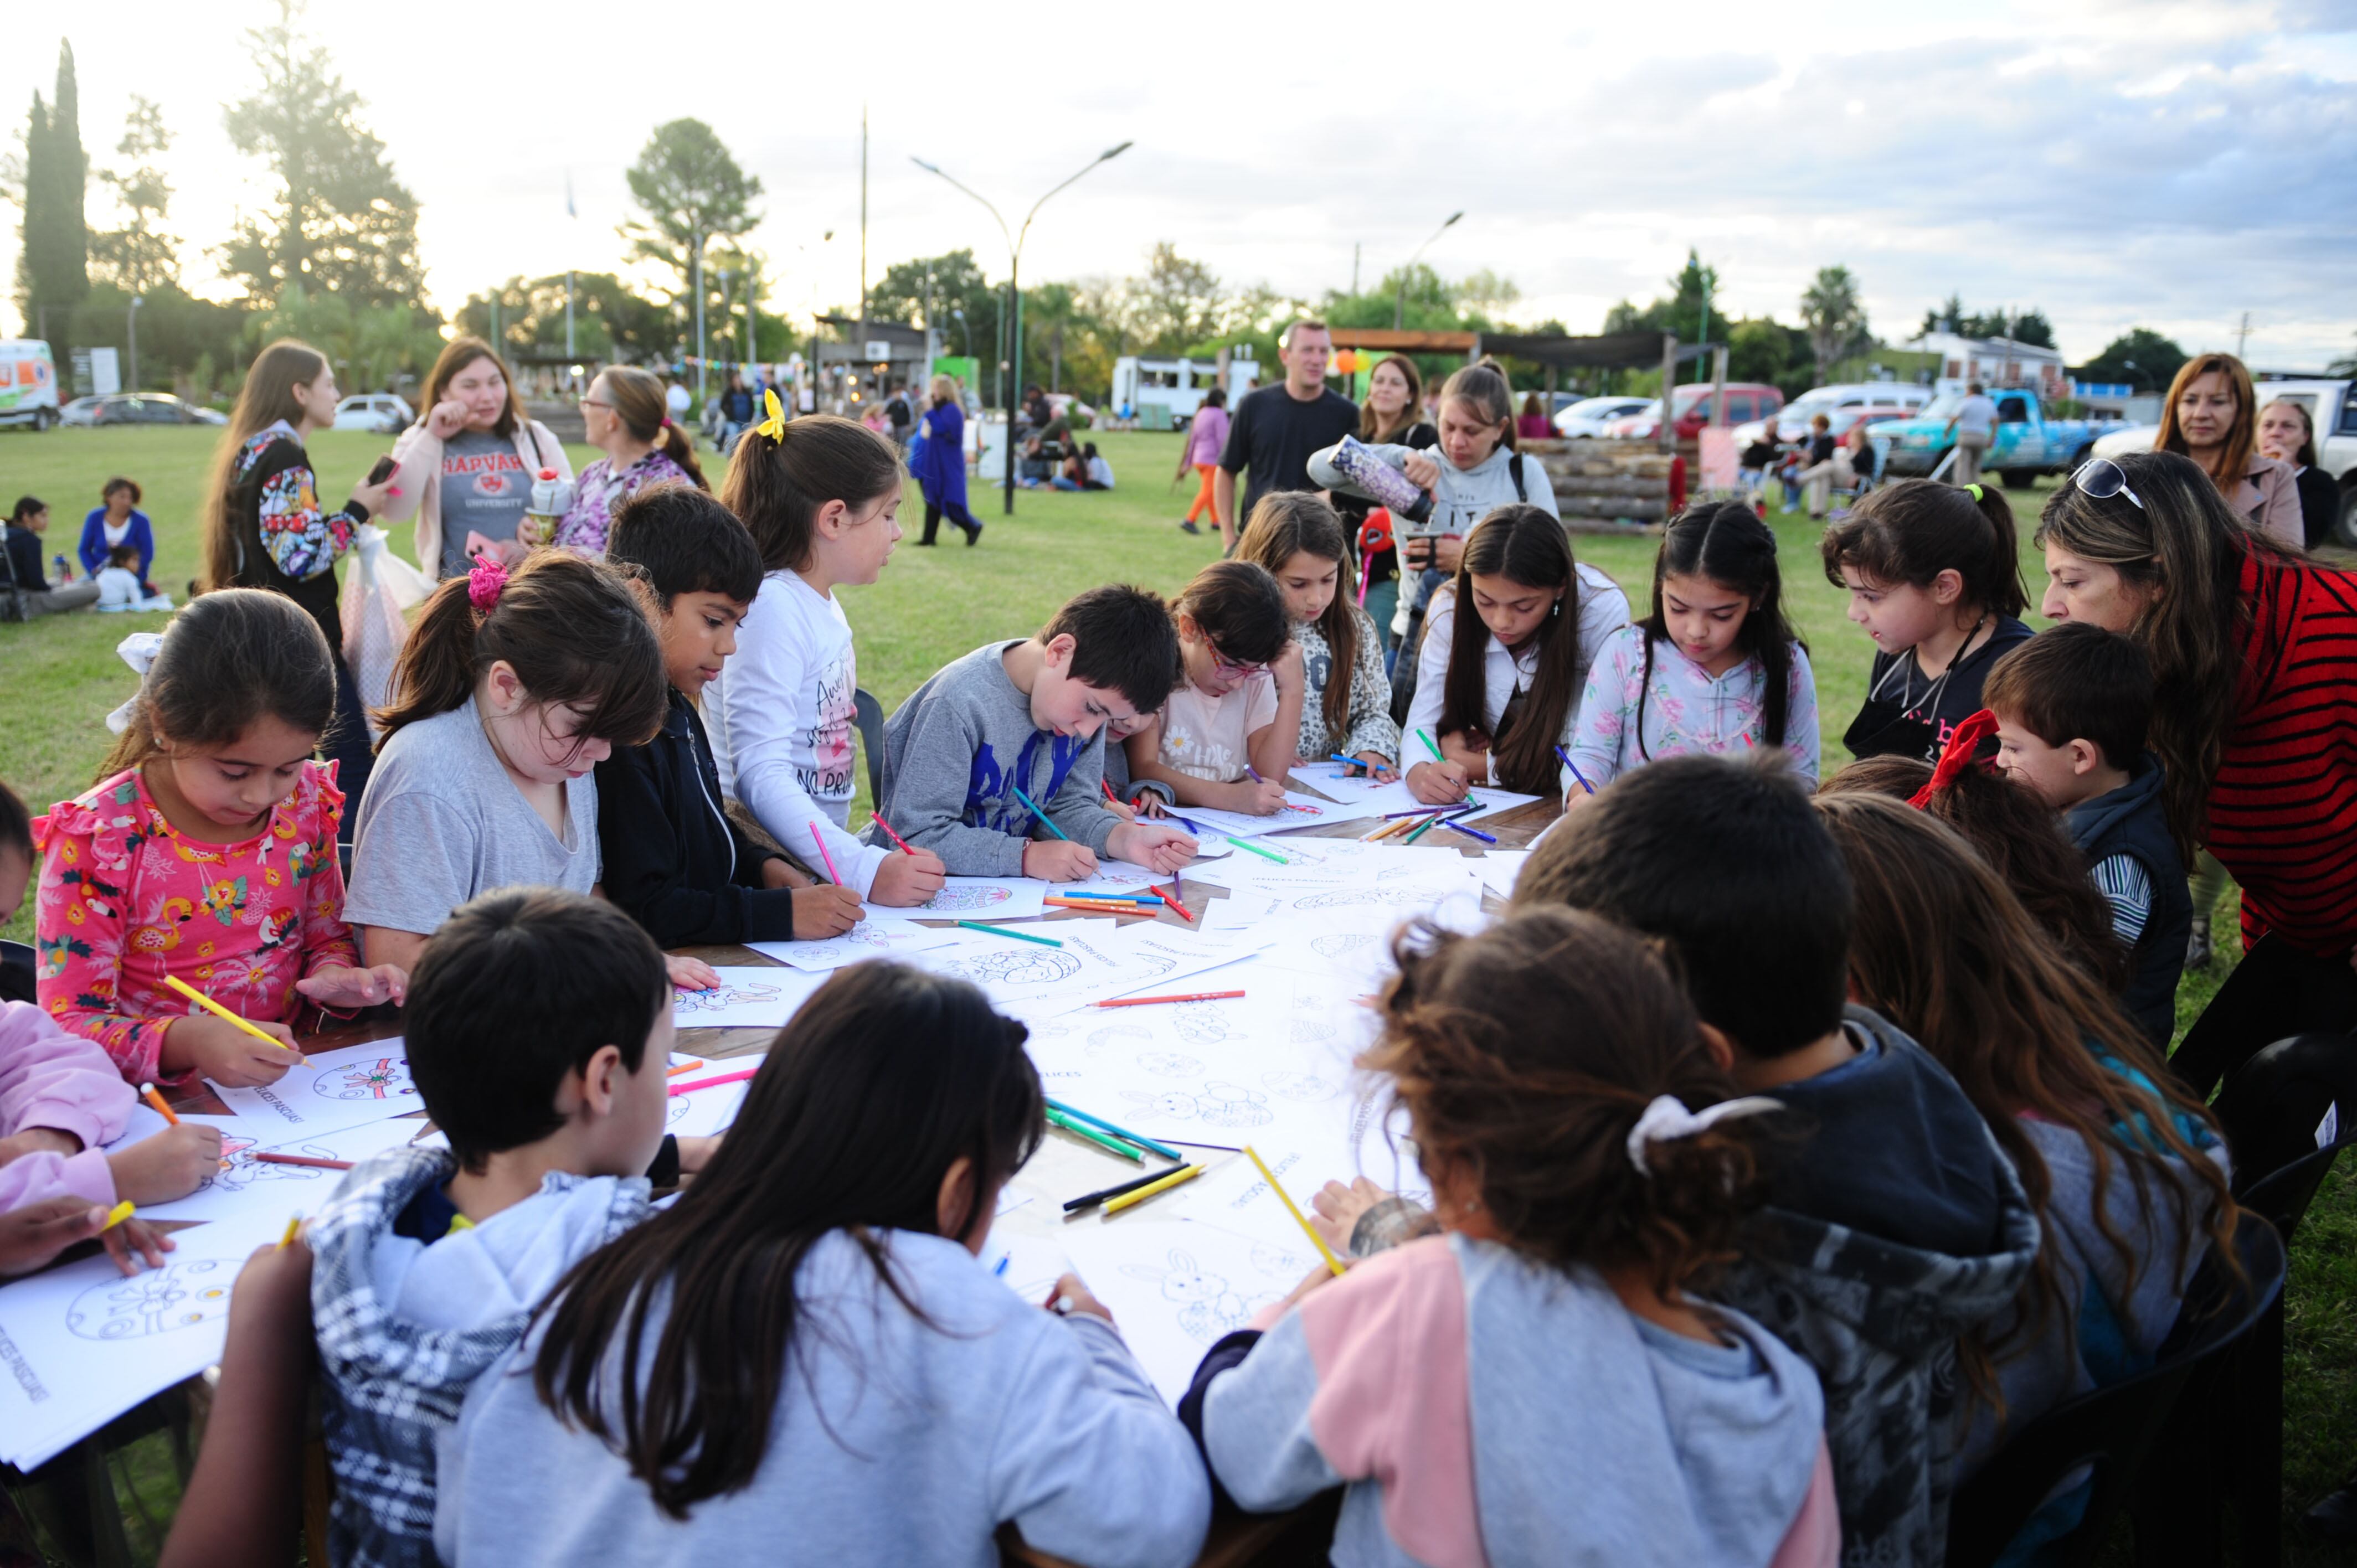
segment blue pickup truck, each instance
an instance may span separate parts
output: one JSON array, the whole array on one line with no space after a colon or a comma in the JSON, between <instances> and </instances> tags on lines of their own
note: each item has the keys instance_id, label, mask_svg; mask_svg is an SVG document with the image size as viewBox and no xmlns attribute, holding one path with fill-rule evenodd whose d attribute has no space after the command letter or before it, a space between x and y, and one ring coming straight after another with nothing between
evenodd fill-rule
<instances>
[{"instance_id":1,"label":"blue pickup truck","mask_svg":"<svg viewBox=\"0 0 2357 1568\"><path fill-rule=\"evenodd\" d=\"M2007 487L2025 488L2040 474L2068 474L2090 455L2094 439L2107 428L2089 420L2063 420L2046 417L2037 393L2023 388L1989 392L1997 408L1997 420L1991 445L1982 458L1982 469L1998 473ZM1867 431L1878 445L1887 440L1887 477L1932 474L1955 443L1948 425L1965 394L1943 393L1913 418L1876 423Z\"/></svg>"}]
</instances>

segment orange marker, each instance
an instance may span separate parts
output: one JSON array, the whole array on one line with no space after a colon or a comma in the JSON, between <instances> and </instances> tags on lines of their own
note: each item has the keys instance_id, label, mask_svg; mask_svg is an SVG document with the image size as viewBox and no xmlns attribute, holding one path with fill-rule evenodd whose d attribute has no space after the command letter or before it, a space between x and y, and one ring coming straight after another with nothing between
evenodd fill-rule
<instances>
[{"instance_id":1,"label":"orange marker","mask_svg":"<svg viewBox=\"0 0 2357 1568\"><path fill-rule=\"evenodd\" d=\"M140 1094L146 1102L165 1118L168 1124L178 1125L179 1120L151 1081L141 1084Z\"/></svg>"}]
</instances>

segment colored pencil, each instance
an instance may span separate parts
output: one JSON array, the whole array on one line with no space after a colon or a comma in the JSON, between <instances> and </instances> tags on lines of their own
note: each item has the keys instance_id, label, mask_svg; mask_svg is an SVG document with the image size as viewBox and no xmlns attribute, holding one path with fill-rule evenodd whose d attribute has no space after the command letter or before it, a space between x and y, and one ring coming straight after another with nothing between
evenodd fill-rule
<instances>
[{"instance_id":1,"label":"colored pencil","mask_svg":"<svg viewBox=\"0 0 2357 1568\"><path fill-rule=\"evenodd\" d=\"M1183 825L1189 833L1201 836L1204 831L1200 823L1189 818L1173 811L1165 811L1166 817Z\"/></svg>"},{"instance_id":2,"label":"colored pencil","mask_svg":"<svg viewBox=\"0 0 2357 1568\"><path fill-rule=\"evenodd\" d=\"M1341 763L1349 767L1371 773L1373 766L1359 758L1346 757L1340 754L1329 754L1329 760Z\"/></svg>"},{"instance_id":3,"label":"colored pencil","mask_svg":"<svg viewBox=\"0 0 2357 1568\"><path fill-rule=\"evenodd\" d=\"M1488 844L1494 845L1500 842L1495 836L1473 828L1462 825L1451 818L1442 818L1438 824Z\"/></svg>"},{"instance_id":4,"label":"colored pencil","mask_svg":"<svg viewBox=\"0 0 2357 1568\"><path fill-rule=\"evenodd\" d=\"M126 1199L119 1202L109 1210L105 1223L102 1228L102 1231L111 1229L133 1217L136 1211L135 1204Z\"/></svg>"},{"instance_id":5,"label":"colored pencil","mask_svg":"<svg viewBox=\"0 0 2357 1568\"><path fill-rule=\"evenodd\" d=\"M1109 801L1116 804L1120 803L1118 798L1111 789L1109 781L1101 777L1100 782L1102 789Z\"/></svg>"},{"instance_id":6,"label":"colored pencil","mask_svg":"<svg viewBox=\"0 0 2357 1568\"><path fill-rule=\"evenodd\" d=\"M813 819L809 824L823 861L826 867L830 882L838 886L842 885L842 879L824 842L823 836L817 822Z\"/></svg>"},{"instance_id":7,"label":"colored pencil","mask_svg":"<svg viewBox=\"0 0 2357 1568\"><path fill-rule=\"evenodd\" d=\"M1446 758L1431 735L1424 729L1419 729L1415 732L1431 752L1435 762L1445 762Z\"/></svg>"},{"instance_id":8,"label":"colored pencil","mask_svg":"<svg viewBox=\"0 0 2357 1568\"><path fill-rule=\"evenodd\" d=\"M1585 791L1591 795L1595 792L1592 785L1587 780L1566 751L1560 744L1554 747L1555 753Z\"/></svg>"},{"instance_id":9,"label":"colored pencil","mask_svg":"<svg viewBox=\"0 0 2357 1568\"><path fill-rule=\"evenodd\" d=\"M216 1016L254 1037L282 1050L293 1052L298 1064L307 1065L299 1049L287 1045L173 975L166 974L163 978L165 983Z\"/></svg>"},{"instance_id":10,"label":"colored pencil","mask_svg":"<svg viewBox=\"0 0 2357 1568\"><path fill-rule=\"evenodd\" d=\"M1125 1210L1200 1175L1205 1167L1191 1164L1164 1175L1157 1180L1104 1202L1103 1206L1103 1213L1108 1217Z\"/></svg>"},{"instance_id":11,"label":"colored pencil","mask_svg":"<svg viewBox=\"0 0 2357 1568\"><path fill-rule=\"evenodd\" d=\"M1114 892L1075 892L1061 896L1083 898L1097 902L1113 902L1159 906L1167 901L1158 893L1135 894Z\"/></svg>"},{"instance_id":12,"label":"colored pencil","mask_svg":"<svg viewBox=\"0 0 2357 1568\"><path fill-rule=\"evenodd\" d=\"M994 1277L1003 1277L1010 1264L1012 1256L1011 1252L1002 1256L993 1271Z\"/></svg>"},{"instance_id":13,"label":"colored pencil","mask_svg":"<svg viewBox=\"0 0 2357 1568\"><path fill-rule=\"evenodd\" d=\"M1146 1173L1067 1201L1061 1207L1067 1215L1095 1206L1103 1201L1156 1183L1168 1174L1167 1169Z\"/></svg>"},{"instance_id":14,"label":"colored pencil","mask_svg":"<svg viewBox=\"0 0 2357 1568\"><path fill-rule=\"evenodd\" d=\"M1078 1122L1051 1108L1046 1112L1046 1119L1053 1125L1092 1143L1119 1156L1142 1163L1146 1151Z\"/></svg>"},{"instance_id":15,"label":"colored pencil","mask_svg":"<svg viewBox=\"0 0 2357 1568\"><path fill-rule=\"evenodd\" d=\"M871 821L883 831L904 854L913 854L914 851L879 815L871 812Z\"/></svg>"},{"instance_id":16,"label":"colored pencil","mask_svg":"<svg viewBox=\"0 0 2357 1568\"><path fill-rule=\"evenodd\" d=\"M666 1077L675 1077L683 1073L693 1071L707 1064L701 1062L686 1062L667 1069Z\"/></svg>"},{"instance_id":17,"label":"colored pencil","mask_svg":"<svg viewBox=\"0 0 2357 1568\"><path fill-rule=\"evenodd\" d=\"M1426 820L1405 834L1401 842L1405 844L1414 843L1424 834L1448 819L1442 817L1434 817Z\"/></svg>"},{"instance_id":18,"label":"colored pencil","mask_svg":"<svg viewBox=\"0 0 2357 1568\"><path fill-rule=\"evenodd\" d=\"M1152 918L1159 909L1127 902L1049 896L1043 898L1043 903L1049 907L1112 914Z\"/></svg>"},{"instance_id":19,"label":"colored pencil","mask_svg":"<svg viewBox=\"0 0 2357 1568\"><path fill-rule=\"evenodd\" d=\"M1166 907L1174 910L1185 920L1192 923L1195 919L1194 914L1178 899L1177 893L1177 879L1175 875L1172 890L1162 895Z\"/></svg>"},{"instance_id":20,"label":"colored pencil","mask_svg":"<svg viewBox=\"0 0 2357 1568\"><path fill-rule=\"evenodd\" d=\"M1063 945L1060 940L1012 929L979 921L962 919L953 922L960 927L1043 945L1060 948Z\"/></svg>"},{"instance_id":21,"label":"colored pencil","mask_svg":"<svg viewBox=\"0 0 2357 1568\"><path fill-rule=\"evenodd\" d=\"M1281 865L1291 865L1290 861L1286 857L1240 838L1227 836L1226 841L1237 848L1243 849Z\"/></svg>"},{"instance_id":22,"label":"colored pencil","mask_svg":"<svg viewBox=\"0 0 2357 1568\"><path fill-rule=\"evenodd\" d=\"M1183 1155L1166 1144L1133 1133L1104 1119L1050 1098L1046 1102L1050 1109L1066 1117L1099 1127L1125 1140L1170 1159L1183 1159Z\"/></svg>"},{"instance_id":23,"label":"colored pencil","mask_svg":"<svg viewBox=\"0 0 2357 1568\"><path fill-rule=\"evenodd\" d=\"M759 1068L741 1070L691 1082L673 1084L668 1090L670 1096L680 1096L712 1087L747 1080L756 1076Z\"/></svg>"},{"instance_id":24,"label":"colored pencil","mask_svg":"<svg viewBox=\"0 0 2357 1568\"><path fill-rule=\"evenodd\" d=\"M334 1159L280 1154L273 1152L256 1152L251 1157L264 1163L325 1169L346 1170L352 1168L352 1162Z\"/></svg>"},{"instance_id":25,"label":"colored pencil","mask_svg":"<svg viewBox=\"0 0 2357 1568\"><path fill-rule=\"evenodd\" d=\"M1245 997L1247 993L1243 988L1204 993L1134 997L1100 1001L1093 1004L1099 1007L1123 1007L1163 1004L1176 1004Z\"/></svg>"},{"instance_id":26,"label":"colored pencil","mask_svg":"<svg viewBox=\"0 0 2357 1568\"><path fill-rule=\"evenodd\" d=\"M278 1245L278 1250L284 1250L294 1242L301 1234L304 1223L304 1216L298 1212L292 1216Z\"/></svg>"},{"instance_id":27,"label":"colored pencil","mask_svg":"<svg viewBox=\"0 0 2357 1568\"><path fill-rule=\"evenodd\" d=\"M1019 787L1010 786L1017 798L1035 818L1060 840L1070 842L1067 836Z\"/></svg>"},{"instance_id":28,"label":"colored pencil","mask_svg":"<svg viewBox=\"0 0 2357 1568\"><path fill-rule=\"evenodd\" d=\"M140 1097L163 1116L169 1125L179 1125L179 1120L152 1082L143 1082L140 1087Z\"/></svg>"},{"instance_id":29,"label":"colored pencil","mask_svg":"<svg viewBox=\"0 0 2357 1568\"><path fill-rule=\"evenodd\" d=\"M1318 808L1297 804L1287 801L1280 801L1280 809L1312 814L1323 814ZM1245 770L1254 781L1265 783L1267 779L1248 764Z\"/></svg>"},{"instance_id":30,"label":"colored pencil","mask_svg":"<svg viewBox=\"0 0 2357 1568\"><path fill-rule=\"evenodd\" d=\"M1252 1145L1248 1144L1243 1151L1258 1169L1293 1218L1311 1240L1333 1274L1339 1276L1345 1272L1344 1267L1332 1252L1323 1239L1308 1220Z\"/></svg>"},{"instance_id":31,"label":"colored pencil","mask_svg":"<svg viewBox=\"0 0 2357 1568\"><path fill-rule=\"evenodd\" d=\"M1411 810L1384 814L1383 820L1388 821L1448 812L1453 809L1456 803L1426 804Z\"/></svg>"}]
</instances>

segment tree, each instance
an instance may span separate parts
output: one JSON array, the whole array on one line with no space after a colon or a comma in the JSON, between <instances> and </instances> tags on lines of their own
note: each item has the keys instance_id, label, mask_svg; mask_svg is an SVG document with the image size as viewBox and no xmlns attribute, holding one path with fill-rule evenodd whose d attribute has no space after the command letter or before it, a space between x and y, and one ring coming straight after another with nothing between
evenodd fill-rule
<instances>
[{"instance_id":1,"label":"tree","mask_svg":"<svg viewBox=\"0 0 2357 1568\"><path fill-rule=\"evenodd\" d=\"M1953 293L1945 302L1926 311L1918 333L1919 338L1936 332L1966 333L1966 323L1974 319L1968 317L1959 295Z\"/></svg>"},{"instance_id":2,"label":"tree","mask_svg":"<svg viewBox=\"0 0 2357 1568\"><path fill-rule=\"evenodd\" d=\"M1865 307L1858 295L1857 282L1844 265L1822 267L1800 298L1800 315L1816 366L1828 367L1866 350L1873 342Z\"/></svg>"},{"instance_id":3,"label":"tree","mask_svg":"<svg viewBox=\"0 0 2357 1568\"><path fill-rule=\"evenodd\" d=\"M2139 392L2164 391L2189 356L2177 342L2153 330L2138 327L2113 339L2101 353L2073 372L2077 379L2093 382L2130 384Z\"/></svg>"},{"instance_id":4,"label":"tree","mask_svg":"<svg viewBox=\"0 0 2357 1568\"><path fill-rule=\"evenodd\" d=\"M1684 343L1695 343L1697 331L1703 328L1704 300L1706 295L1713 301L1708 312L1708 341L1720 344L1730 342L1733 324L1716 305L1719 295L1716 269L1700 263L1697 252L1691 249L1682 272L1668 280L1674 291L1667 298L1657 298L1641 311L1626 299L1608 310L1603 328L1606 333L1643 330L1674 333Z\"/></svg>"},{"instance_id":5,"label":"tree","mask_svg":"<svg viewBox=\"0 0 2357 1568\"><path fill-rule=\"evenodd\" d=\"M2334 376L2357 376L2357 352L2341 356L2329 366L2329 373Z\"/></svg>"},{"instance_id":6,"label":"tree","mask_svg":"<svg viewBox=\"0 0 2357 1568\"><path fill-rule=\"evenodd\" d=\"M1027 338L1047 354L1049 360L1049 391L1060 392L1068 344L1075 349L1086 323L1076 288L1068 283L1049 282L1027 291L1023 303Z\"/></svg>"},{"instance_id":7,"label":"tree","mask_svg":"<svg viewBox=\"0 0 2357 1568\"><path fill-rule=\"evenodd\" d=\"M669 363L677 342L676 314L668 306L636 295L613 274L576 273L572 280L575 321L574 351L583 360L627 363ZM503 351L554 356L565 352L566 274L557 274L535 279L512 278L498 289L500 338ZM455 324L461 332L490 338L491 294L470 295L456 315Z\"/></svg>"},{"instance_id":8,"label":"tree","mask_svg":"<svg viewBox=\"0 0 2357 1568\"><path fill-rule=\"evenodd\" d=\"M2052 326L2040 309L2033 307L2014 317L2005 336L2024 344L2051 349L2056 347Z\"/></svg>"},{"instance_id":9,"label":"tree","mask_svg":"<svg viewBox=\"0 0 2357 1568\"><path fill-rule=\"evenodd\" d=\"M327 50L300 28L300 0L281 0L275 23L246 32L248 52L261 78L253 93L226 107L223 119L236 151L265 161L278 191L264 214L242 218L231 240L220 252L223 273L242 281L256 301L275 299L286 285L300 282L308 292L347 295L355 306L412 305L422 296L423 267L418 256L415 197L394 176L383 142L359 121L363 101L338 76Z\"/></svg>"},{"instance_id":10,"label":"tree","mask_svg":"<svg viewBox=\"0 0 2357 1568\"><path fill-rule=\"evenodd\" d=\"M1169 241L1154 243L1144 277L1130 284L1140 302L1140 326L1147 339L1147 351L1174 354L1217 330L1223 297L1221 281L1206 263L1183 258Z\"/></svg>"},{"instance_id":11,"label":"tree","mask_svg":"<svg viewBox=\"0 0 2357 1568\"><path fill-rule=\"evenodd\" d=\"M102 278L135 294L144 294L177 281L178 240L163 230L173 189L163 169L149 161L130 168L101 171L100 177L113 187L126 218L123 228L92 233L90 249ZM168 150L174 136L164 125L159 104L135 93L117 154L127 159L154 159Z\"/></svg>"},{"instance_id":12,"label":"tree","mask_svg":"<svg viewBox=\"0 0 2357 1568\"><path fill-rule=\"evenodd\" d=\"M60 367L69 362L70 314L90 292L87 267L89 239L84 212L89 162L79 139L77 83L71 45L61 41L53 102L47 105L36 91L25 138L25 152L16 192L23 217L17 278L17 298L29 331L45 333Z\"/></svg>"},{"instance_id":13,"label":"tree","mask_svg":"<svg viewBox=\"0 0 2357 1568\"><path fill-rule=\"evenodd\" d=\"M1729 337L1728 373L1730 380L1773 383L1788 368L1790 349L1787 331L1770 319L1737 321Z\"/></svg>"},{"instance_id":14,"label":"tree","mask_svg":"<svg viewBox=\"0 0 2357 1568\"><path fill-rule=\"evenodd\" d=\"M1959 295L1953 294L1942 305L1926 311L1919 336L1943 330L1971 338L2007 338L2032 346L2054 348L2052 327L2041 309L2033 306L2025 311L2010 314L2003 308L1986 313L1966 312Z\"/></svg>"},{"instance_id":15,"label":"tree","mask_svg":"<svg viewBox=\"0 0 2357 1568\"><path fill-rule=\"evenodd\" d=\"M679 286L670 291L675 302L693 302L698 241L733 240L748 232L763 217L750 203L763 192L760 180L745 173L711 127L700 119L682 118L658 126L626 175L631 196L645 216L619 227L618 232L630 242L629 256L661 266L677 277Z\"/></svg>"},{"instance_id":16,"label":"tree","mask_svg":"<svg viewBox=\"0 0 2357 1568\"><path fill-rule=\"evenodd\" d=\"M371 305L346 294L312 293L297 281L287 285L267 313L255 316L248 330L249 342L255 348L285 337L297 338L328 357L343 390L353 392L390 387L400 373L424 374L444 345L435 317L407 305Z\"/></svg>"}]
</instances>

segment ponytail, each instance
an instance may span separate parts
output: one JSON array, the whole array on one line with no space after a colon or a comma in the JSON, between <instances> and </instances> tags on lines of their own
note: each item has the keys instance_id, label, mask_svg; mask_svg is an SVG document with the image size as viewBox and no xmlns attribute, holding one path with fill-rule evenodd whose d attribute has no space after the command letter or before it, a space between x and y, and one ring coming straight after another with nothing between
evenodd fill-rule
<instances>
[{"instance_id":1,"label":"ponytail","mask_svg":"<svg viewBox=\"0 0 2357 1568\"><path fill-rule=\"evenodd\" d=\"M162 750L158 732L176 746L206 749L227 746L263 715L274 716L299 734L323 735L334 716L335 664L324 634L309 613L283 595L257 589L223 588L194 597L167 622L136 693L123 713L124 727L96 777L102 779L137 767Z\"/></svg>"},{"instance_id":2,"label":"ponytail","mask_svg":"<svg viewBox=\"0 0 2357 1568\"><path fill-rule=\"evenodd\" d=\"M842 416L813 413L770 425L767 421L747 429L738 441L722 485L721 500L745 523L760 550L765 572L797 569L810 563L815 518L830 500L841 500L856 511L899 490L904 476L898 453L885 438Z\"/></svg>"},{"instance_id":3,"label":"ponytail","mask_svg":"<svg viewBox=\"0 0 2357 1568\"><path fill-rule=\"evenodd\" d=\"M1930 479L1908 478L1874 489L1823 535L1820 551L1828 582L1845 588L1844 567L1876 584L1928 589L1943 571L1957 571L1963 585L1956 607L1958 613L2019 618L2030 603L2020 575L2015 522L2004 492L1995 485L1952 486Z\"/></svg>"},{"instance_id":4,"label":"ponytail","mask_svg":"<svg viewBox=\"0 0 2357 1568\"><path fill-rule=\"evenodd\" d=\"M511 576L492 558L479 562L468 575L446 580L436 589L412 628L395 669L389 704L374 714L386 742L404 725L464 706L495 662L513 668L533 703L580 708L576 736L628 746L643 744L655 734L664 714L668 682L644 591L619 571L561 550L536 552Z\"/></svg>"},{"instance_id":5,"label":"ponytail","mask_svg":"<svg viewBox=\"0 0 2357 1568\"><path fill-rule=\"evenodd\" d=\"M1502 367L1492 358L1486 357L1452 373L1442 385L1439 406L1444 410L1452 403L1462 401L1473 404L1485 423L1501 426L1501 444L1510 450L1517 450L1512 385Z\"/></svg>"},{"instance_id":6,"label":"ponytail","mask_svg":"<svg viewBox=\"0 0 2357 1568\"><path fill-rule=\"evenodd\" d=\"M634 366L612 366L600 372L598 379L605 383L612 411L634 440L654 443L686 474L697 488L710 490L687 434L670 417L663 383L652 372Z\"/></svg>"}]
</instances>

